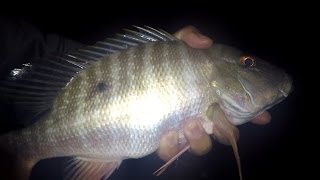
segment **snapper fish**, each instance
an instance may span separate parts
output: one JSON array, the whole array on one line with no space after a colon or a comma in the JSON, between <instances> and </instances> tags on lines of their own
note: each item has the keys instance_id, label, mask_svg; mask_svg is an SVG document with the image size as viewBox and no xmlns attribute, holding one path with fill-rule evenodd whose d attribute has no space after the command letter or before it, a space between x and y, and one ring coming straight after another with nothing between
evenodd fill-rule
<instances>
[{"instance_id":1,"label":"snapper fish","mask_svg":"<svg viewBox=\"0 0 320 180\"><path fill-rule=\"evenodd\" d=\"M10 76L0 81L0 93L2 97L8 98L18 106L37 117L37 121L29 126L0 136L0 147L17 156L19 167L18 173L28 178L33 167L39 160L56 157L73 157L66 175L66 179L107 179L120 165L122 161L131 158L141 158L154 152L158 149L161 135L172 128L181 131L183 121L201 118L204 123L210 124L210 128L206 127L207 133L215 135L216 139L232 145L238 166L240 179L242 179L239 155L236 143L237 133L237 126L247 122L286 98L291 91L292 81L289 75L283 70L253 55L249 55L236 48L217 43L208 49L193 49L180 40L165 31L146 26L135 26L115 36L98 42L92 46L87 46L78 50L63 54L49 54L34 63L24 64L22 68L12 70ZM160 174L180 155L188 149L189 145L184 142L180 152L156 172Z\"/></svg>"}]
</instances>

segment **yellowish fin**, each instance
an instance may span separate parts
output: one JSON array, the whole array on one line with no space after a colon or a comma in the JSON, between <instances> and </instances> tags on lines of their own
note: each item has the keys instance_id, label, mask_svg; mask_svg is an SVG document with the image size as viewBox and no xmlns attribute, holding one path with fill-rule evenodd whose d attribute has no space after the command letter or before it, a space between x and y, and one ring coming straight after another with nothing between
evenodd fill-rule
<instances>
[{"instance_id":1,"label":"yellowish fin","mask_svg":"<svg viewBox=\"0 0 320 180\"><path fill-rule=\"evenodd\" d=\"M83 180L90 179L95 180L106 179L111 176L112 173L120 166L121 162L122 161L112 161L108 162L100 160L84 158L76 157L66 170L66 174L67 173L66 179L75 180Z\"/></svg>"},{"instance_id":2,"label":"yellowish fin","mask_svg":"<svg viewBox=\"0 0 320 180\"><path fill-rule=\"evenodd\" d=\"M242 174L240 158L237 145L237 141L239 137L239 132L237 128L228 120L224 113L218 105L214 105L210 107L210 108L207 115L212 120L214 120L213 134L218 141L223 144L227 145L231 145L235 156L238 168L240 180L242 180Z\"/></svg>"}]
</instances>

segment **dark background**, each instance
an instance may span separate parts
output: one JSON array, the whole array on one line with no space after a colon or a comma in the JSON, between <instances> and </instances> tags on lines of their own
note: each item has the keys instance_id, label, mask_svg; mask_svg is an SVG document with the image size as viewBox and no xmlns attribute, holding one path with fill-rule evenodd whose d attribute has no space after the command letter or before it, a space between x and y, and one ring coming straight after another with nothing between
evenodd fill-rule
<instances>
[{"instance_id":1,"label":"dark background","mask_svg":"<svg viewBox=\"0 0 320 180\"><path fill-rule=\"evenodd\" d=\"M6 16L18 20L24 20L39 28L44 34L53 33L90 45L96 41L112 35L122 29L132 25L147 25L163 29L169 32L174 32L186 25L194 25L203 33L213 38L215 42L224 43L238 47L246 51L251 52L285 69L293 77L294 90L287 99L271 109L272 121L269 125L262 126L254 125L250 123L240 126L240 132L239 151L242 163L243 176L245 180L256 179L291 179L305 173L304 168L309 165L300 162L304 159L305 151L307 147L303 146L302 131L302 123L306 117L303 87L304 79L304 73L300 67L307 64L298 55L300 43L298 41L305 36L302 32L304 19L288 13L261 15L264 13L253 13L246 15L239 14L217 15L208 10L194 11L183 9L168 11L162 11L158 10L153 12L149 8L149 12L136 10L116 13L108 12L96 14L82 12L58 14L45 13L30 15L24 15ZM214 142L213 149L206 155L199 157L186 153L182 156L163 174L159 178L151 174L164 163L154 154L141 159L124 161L118 170L109 179L193 179L239 179L236 164L231 147ZM61 179L65 161L64 157L42 161L35 166L31 179Z\"/></svg>"}]
</instances>

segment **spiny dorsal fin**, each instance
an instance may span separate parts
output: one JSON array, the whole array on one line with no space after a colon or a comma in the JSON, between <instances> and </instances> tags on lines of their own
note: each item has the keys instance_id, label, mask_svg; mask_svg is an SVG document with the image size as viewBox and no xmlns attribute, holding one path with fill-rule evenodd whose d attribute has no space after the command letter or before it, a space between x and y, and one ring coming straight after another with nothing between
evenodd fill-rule
<instances>
[{"instance_id":1,"label":"spiny dorsal fin","mask_svg":"<svg viewBox=\"0 0 320 180\"><path fill-rule=\"evenodd\" d=\"M52 53L37 59L31 64L29 63L23 64L21 68L17 68L13 70L8 78L0 79L0 96L8 97L16 104L21 105L23 109L32 112L32 114L40 114L50 108L54 99L61 89L65 87L68 82L81 71L90 65L113 53L123 51L131 47L137 46L140 44L157 41L168 41L177 40L174 36L162 30L157 30L148 26L140 27L134 25L132 29L124 29L123 33L116 34L115 37L107 38L103 41L99 41L93 45L82 48L75 51L63 54L58 54Z\"/></svg>"},{"instance_id":2,"label":"spiny dorsal fin","mask_svg":"<svg viewBox=\"0 0 320 180\"><path fill-rule=\"evenodd\" d=\"M125 50L131 47L150 42L161 41L169 41L178 40L174 36L162 30L157 30L151 27L147 26L142 27L136 26L132 26L137 30L131 29L124 29L124 33L122 33L116 34L116 37L112 38L107 38L103 41L98 41L95 45L91 46L88 46L84 48L79 50L81 55L94 59L105 57L106 55Z\"/></svg>"}]
</instances>

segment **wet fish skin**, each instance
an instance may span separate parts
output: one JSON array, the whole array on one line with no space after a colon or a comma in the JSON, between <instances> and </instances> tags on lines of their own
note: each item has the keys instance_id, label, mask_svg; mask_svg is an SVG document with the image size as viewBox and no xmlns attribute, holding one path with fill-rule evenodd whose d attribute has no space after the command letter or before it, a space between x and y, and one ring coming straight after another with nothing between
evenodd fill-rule
<instances>
[{"instance_id":1,"label":"wet fish skin","mask_svg":"<svg viewBox=\"0 0 320 180\"><path fill-rule=\"evenodd\" d=\"M277 68L257 57L250 56L254 61L254 66L248 66L240 61L243 56L243 52L237 49L216 43L210 49L204 50L193 49L180 41L163 41L145 43L107 56L98 61L76 74L54 99L51 111L34 124L24 129L12 132L0 138L1 143L6 142L7 149L23 158L35 161L46 158L66 156L75 156L87 160L103 162L118 162L130 158L139 158L151 154L158 148L161 135L166 131L172 129L181 130L181 122L192 119L201 118L208 122L215 124L215 120L208 117L207 112L209 107L214 104L218 104L230 121L235 125L243 124L284 99L290 92L292 80L283 70Z\"/></svg>"},{"instance_id":2,"label":"wet fish skin","mask_svg":"<svg viewBox=\"0 0 320 180\"><path fill-rule=\"evenodd\" d=\"M31 126L20 131L11 133L12 146L24 147L23 156L39 159L62 156L77 156L98 159L102 158L108 160L120 160L128 158L137 158L145 156L155 151L158 147L161 134L168 129L179 128L182 120L203 116L207 108L213 101L210 88L210 77L212 73L210 60L204 52L192 49L177 41L166 43L150 43L119 53L114 54L104 60L98 62L77 75L63 90L55 100L51 112L43 119ZM96 88L99 83L105 83L106 89L102 93Z\"/></svg>"}]
</instances>

